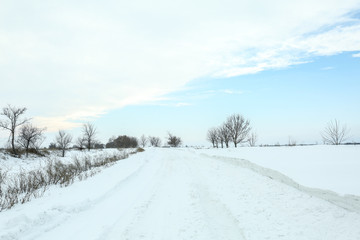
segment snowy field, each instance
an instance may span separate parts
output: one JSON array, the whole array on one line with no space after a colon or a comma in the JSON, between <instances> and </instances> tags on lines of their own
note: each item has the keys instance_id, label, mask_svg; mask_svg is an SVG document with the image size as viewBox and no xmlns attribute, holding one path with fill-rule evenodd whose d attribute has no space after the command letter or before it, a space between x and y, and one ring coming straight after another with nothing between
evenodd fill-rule
<instances>
[{"instance_id":1,"label":"snowy field","mask_svg":"<svg viewBox=\"0 0 360 240\"><path fill-rule=\"evenodd\" d=\"M202 149L196 151L211 156L229 157L248 160L258 165L278 171L286 175L295 181L305 186L310 187L333 191L342 195L349 194L360 196L360 146L356 146L352 145L346 146L341 145L337 146L329 145L317 145L313 146L277 147L249 147L222 149Z\"/></svg>"},{"instance_id":2,"label":"snowy field","mask_svg":"<svg viewBox=\"0 0 360 240\"><path fill-rule=\"evenodd\" d=\"M342 196L342 194L356 194L356 176L342 177L348 172L359 172L360 163L356 159L359 154L359 147L349 146L315 146L309 147L255 148L223 149L164 149L148 148L145 152L135 154L92 177L64 188L53 186L42 197L0 213L0 239L157 239L194 239L198 240L229 239L360 239L360 218L359 203L356 196ZM334 201L317 193L327 193L327 189L338 192ZM338 191L337 187L350 184L345 191ZM327 178L330 182L326 185L322 185L322 178ZM324 186L324 190L312 189ZM330 176L338 170L338 175ZM300 185L291 180L299 181Z\"/></svg>"}]
</instances>

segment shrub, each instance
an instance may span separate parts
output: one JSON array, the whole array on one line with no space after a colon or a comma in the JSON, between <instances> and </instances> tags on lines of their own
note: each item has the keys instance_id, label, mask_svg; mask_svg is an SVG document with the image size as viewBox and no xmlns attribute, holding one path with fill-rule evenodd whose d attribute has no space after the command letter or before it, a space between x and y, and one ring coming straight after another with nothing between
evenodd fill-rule
<instances>
[{"instance_id":1,"label":"shrub","mask_svg":"<svg viewBox=\"0 0 360 240\"><path fill-rule=\"evenodd\" d=\"M64 163L56 158L48 158L46 165L43 169L34 170L29 172L22 171L15 176L8 176L7 172L0 168L0 211L13 207L15 204L28 202L33 198L41 197L50 185L58 185L65 187L73 183L76 179L83 180L100 172L100 167L109 167L117 161L124 159L128 157L128 153L122 151L114 154L103 154L95 157L87 156L81 158L75 157L73 158L71 163ZM141 147L132 153L144 151Z\"/></svg>"}]
</instances>

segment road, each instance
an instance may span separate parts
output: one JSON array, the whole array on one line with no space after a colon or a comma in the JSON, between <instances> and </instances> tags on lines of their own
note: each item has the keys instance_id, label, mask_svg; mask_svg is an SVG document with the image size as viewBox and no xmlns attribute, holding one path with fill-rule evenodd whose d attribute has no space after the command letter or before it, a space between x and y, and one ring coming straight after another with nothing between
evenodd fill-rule
<instances>
[{"instance_id":1,"label":"road","mask_svg":"<svg viewBox=\"0 0 360 240\"><path fill-rule=\"evenodd\" d=\"M20 207L7 223L11 227L9 231L0 236L0 239L120 239L128 240L145 239L161 240L180 239L208 240L277 239L360 239L360 214L349 211L303 192L224 159L211 157L199 154L195 150L179 149L148 149L143 153L139 153L120 164L104 170L97 176L64 189L59 189L43 199L37 199L33 204L34 213L19 214L20 211L28 212L32 205ZM16 228L16 219L21 223ZM65 199L62 205L60 199ZM123 173L120 169L127 169ZM77 200L69 200L73 197Z\"/></svg>"}]
</instances>

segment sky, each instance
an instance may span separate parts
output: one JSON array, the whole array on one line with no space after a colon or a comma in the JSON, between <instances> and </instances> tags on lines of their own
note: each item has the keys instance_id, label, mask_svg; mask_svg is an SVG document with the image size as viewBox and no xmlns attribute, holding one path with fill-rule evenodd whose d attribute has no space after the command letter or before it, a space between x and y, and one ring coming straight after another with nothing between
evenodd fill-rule
<instances>
[{"instance_id":1,"label":"sky","mask_svg":"<svg viewBox=\"0 0 360 240\"><path fill-rule=\"evenodd\" d=\"M223 123L230 114L238 113L250 120L253 129L258 135L258 144L286 143L290 137L300 143L321 143L320 133L329 121L337 119L351 129L348 141L360 141L360 113L358 105L360 101L360 1L347 0L291 1L280 0L270 1L164 1L160 0L150 1L16 1L0 0L0 108L9 105L27 108L26 117L31 117L34 125L47 128L45 145L52 141L59 129L64 129L76 137L81 134L81 125L88 121L97 127L99 140L105 143L110 137L124 134L139 137L143 134L161 137L164 141L168 131L183 138L184 145L210 145L206 141L207 130ZM5 145L8 133L0 129L0 145Z\"/></svg>"}]
</instances>

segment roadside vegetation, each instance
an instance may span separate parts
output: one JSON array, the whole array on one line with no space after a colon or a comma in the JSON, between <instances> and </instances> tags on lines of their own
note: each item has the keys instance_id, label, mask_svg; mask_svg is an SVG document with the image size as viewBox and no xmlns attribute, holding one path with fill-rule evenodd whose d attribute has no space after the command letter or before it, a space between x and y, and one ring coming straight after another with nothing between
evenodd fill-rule
<instances>
[{"instance_id":1,"label":"roadside vegetation","mask_svg":"<svg viewBox=\"0 0 360 240\"><path fill-rule=\"evenodd\" d=\"M46 165L38 168L38 169L30 171L21 170L20 172L9 174L9 172L0 168L0 211L11 208L17 204L22 204L31 200L31 199L41 197L50 186L57 185L64 187L68 186L77 181L85 180L99 172L105 167L109 167L118 161L127 158L131 154L144 151L141 147L131 151L120 150L117 152L110 154L105 152L97 156L88 154L82 157L74 156L70 162L65 163L56 157L47 157Z\"/></svg>"}]
</instances>

